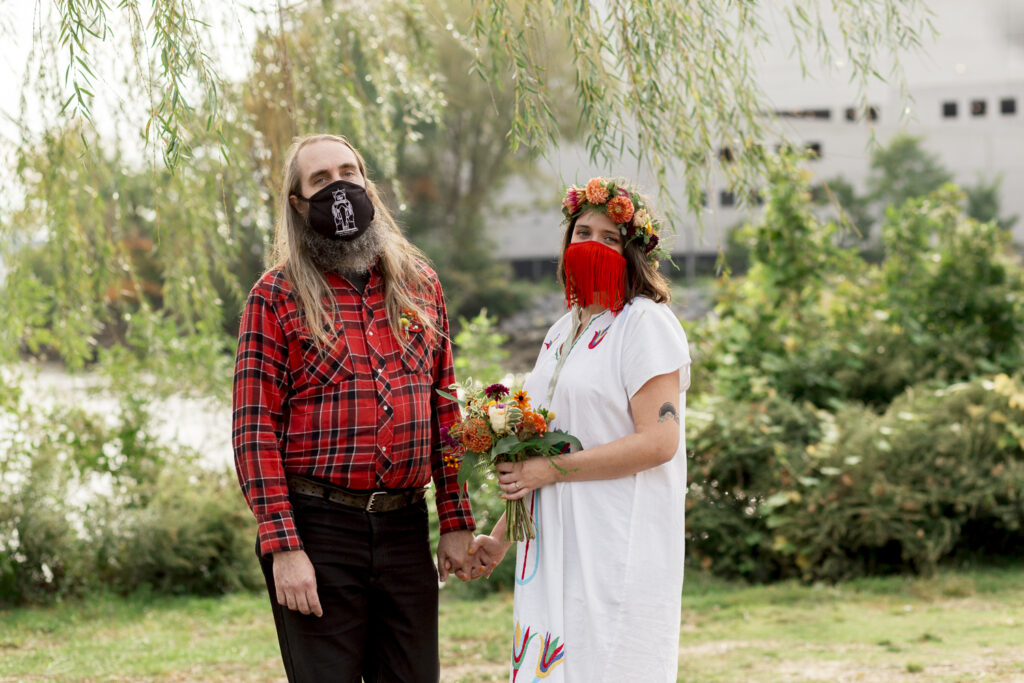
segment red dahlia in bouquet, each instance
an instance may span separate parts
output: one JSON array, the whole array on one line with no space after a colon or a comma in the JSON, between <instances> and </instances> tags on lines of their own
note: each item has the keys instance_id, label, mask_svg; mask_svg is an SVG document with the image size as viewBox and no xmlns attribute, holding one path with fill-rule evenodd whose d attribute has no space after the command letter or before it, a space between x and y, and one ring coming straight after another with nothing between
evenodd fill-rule
<instances>
[{"instance_id":1,"label":"red dahlia in bouquet","mask_svg":"<svg viewBox=\"0 0 1024 683\"><path fill-rule=\"evenodd\" d=\"M572 448L581 449L581 444L577 438L561 430L551 430L549 426L555 414L543 408L531 409L529 397L525 391L512 392L502 384L493 384L483 388L468 381L462 384L454 384L449 387L450 393L438 391L440 395L458 402L462 410L462 420L448 429L442 429L445 465L457 470L460 491L474 468L493 468L500 462L519 462L531 457L551 457ZM506 501L506 541L520 541L535 537L533 521L524 499ZM561 470L555 462L553 466Z\"/></svg>"}]
</instances>

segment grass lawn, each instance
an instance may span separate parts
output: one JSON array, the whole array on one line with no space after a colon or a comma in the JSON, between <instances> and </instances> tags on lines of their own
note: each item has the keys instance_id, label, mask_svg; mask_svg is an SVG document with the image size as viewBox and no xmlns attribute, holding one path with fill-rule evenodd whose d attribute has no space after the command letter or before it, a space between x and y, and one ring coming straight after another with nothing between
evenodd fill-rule
<instances>
[{"instance_id":1,"label":"grass lawn","mask_svg":"<svg viewBox=\"0 0 1024 683\"><path fill-rule=\"evenodd\" d=\"M984 570L942 574L932 579L887 578L855 581L836 587L785 583L760 588L728 583L690 572L684 592L679 681L1024 681L1024 567L1014 570ZM101 597L56 607L14 609L0 612L0 681L284 681L269 609L263 595L238 594L220 598L131 598ZM442 680L448 682L505 681L512 595L500 594L477 600L463 598L465 590L444 591L441 609Z\"/></svg>"}]
</instances>

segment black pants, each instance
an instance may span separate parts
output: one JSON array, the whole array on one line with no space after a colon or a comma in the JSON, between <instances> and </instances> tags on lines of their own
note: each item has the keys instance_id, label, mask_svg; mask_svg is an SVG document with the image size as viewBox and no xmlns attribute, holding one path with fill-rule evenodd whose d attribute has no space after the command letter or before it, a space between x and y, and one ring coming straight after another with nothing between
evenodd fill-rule
<instances>
[{"instance_id":1,"label":"black pants","mask_svg":"<svg viewBox=\"0 0 1024 683\"><path fill-rule=\"evenodd\" d=\"M421 501L399 510L382 513L370 513L305 496L294 494L291 498L300 537L315 569L318 593L324 616L303 615L277 603L271 556L261 557L285 668L290 683L323 682L356 683L436 683L439 679L438 629L438 577L430 549L426 503Z\"/></svg>"}]
</instances>

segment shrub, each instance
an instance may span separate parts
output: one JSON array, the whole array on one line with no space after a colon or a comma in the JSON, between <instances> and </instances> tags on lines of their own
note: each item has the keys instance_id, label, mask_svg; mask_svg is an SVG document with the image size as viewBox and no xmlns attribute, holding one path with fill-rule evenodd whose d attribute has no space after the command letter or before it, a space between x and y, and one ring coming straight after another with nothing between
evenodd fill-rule
<instances>
[{"instance_id":1,"label":"shrub","mask_svg":"<svg viewBox=\"0 0 1024 683\"><path fill-rule=\"evenodd\" d=\"M90 590L214 593L255 587L262 582L253 547L255 526L231 472L204 469L193 452L168 450L152 437L150 406L143 400L127 398L110 420L74 407L58 405L46 410L34 409L21 396L16 383L0 381L0 418L10 429L4 430L0 449L0 604L38 603L78 595Z\"/></svg>"},{"instance_id":2,"label":"shrub","mask_svg":"<svg viewBox=\"0 0 1024 683\"><path fill-rule=\"evenodd\" d=\"M176 594L219 594L263 586L263 578L255 553L256 524L239 491L233 472L205 470L194 466L168 466L153 484L147 486L145 506L114 510L110 516L105 516L96 537L100 541L97 562L104 584L124 593L140 590Z\"/></svg>"},{"instance_id":3,"label":"shrub","mask_svg":"<svg viewBox=\"0 0 1024 683\"><path fill-rule=\"evenodd\" d=\"M708 397L687 409L687 446L693 455L688 471L689 484L686 521L688 552L700 566L725 577L743 577L751 580L766 581L784 574L785 559L772 548L771 534L761 513L763 503L768 497L794 482L804 472L804 447L822 440L823 422L829 415L806 404L799 405L771 391L764 400L747 403L720 397Z\"/></svg>"},{"instance_id":4,"label":"shrub","mask_svg":"<svg viewBox=\"0 0 1024 683\"><path fill-rule=\"evenodd\" d=\"M1024 536L1024 404L1024 385L1004 375L938 389L926 386L912 388L894 402L884 415L876 417L857 410L842 415L840 440L819 445L809 457L809 474L763 505L779 549L797 565L803 578L837 580L856 575L908 571L930 574L940 561L966 549L984 548L992 556L1004 551L1016 556Z\"/></svg>"},{"instance_id":5,"label":"shrub","mask_svg":"<svg viewBox=\"0 0 1024 683\"><path fill-rule=\"evenodd\" d=\"M712 397L688 414L689 445L695 450L687 525L690 553L699 563L717 573L760 581L793 576L808 580L838 580L863 575L899 572L931 573L941 561L965 554L1016 557L1024 537L1024 381L1003 375L945 387L927 384L908 389L880 416L863 407L847 406L836 415L796 405L778 396L753 404Z\"/></svg>"},{"instance_id":6,"label":"shrub","mask_svg":"<svg viewBox=\"0 0 1024 683\"><path fill-rule=\"evenodd\" d=\"M963 196L951 186L888 211L882 234L887 259L879 266L864 264L851 250L834 247L835 226L818 223L809 210L805 179L784 169L777 173L765 216L758 224L744 228L753 265L744 279L723 282L715 316L695 330L700 376L711 392L735 398L748 397L769 386L797 401L807 400L820 407L833 407L844 401L861 401L881 410L907 387L931 379L955 383L984 373L1011 372L1024 364L1024 271L1011 253L1007 234L994 223L980 223L963 215L960 205Z\"/></svg>"}]
</instances>

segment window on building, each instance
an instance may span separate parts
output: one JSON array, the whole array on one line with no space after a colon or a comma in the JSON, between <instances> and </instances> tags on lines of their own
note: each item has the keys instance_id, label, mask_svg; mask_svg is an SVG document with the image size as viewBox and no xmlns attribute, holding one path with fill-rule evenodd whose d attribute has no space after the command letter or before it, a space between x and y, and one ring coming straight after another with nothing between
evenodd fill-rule
<instances>
[{"instance_id":1,"label":"window on building","mask_svg":"<svg viewBox=\"0 0 1024 683\"><path fill-rule=\"evenodd\" d=\"M879 110L877 106L872 105L867 107L866 116L861 116L861 110L857 107L847 107L845 110L845 119L850 122L856 122L864 117L873 122L878 120L879 116Z\"/></svg>"},{"instance_id":2,"label":"window on building","mask_svg":"<svg viewBox=\"0 0 1024 683\"><path fill-rule=\"evenodd\" d=\"M756 190L751 190L748 196L748 200L751 205L756 206L760 206L764 204L764 198L760 191Z\"/></svg>"},{"instance_id":3,"label":"window on building","mask_svg":"<svg viewBox=\"0 0 1024 683\"><path fill-rule=\"evenodd\" d=\"M719 149L718 153L719 159L722 163L732 163L734 160L734 156L731 148L727 146Z\"/></svg>"},{"instance_id":4,"label":"window on building","mask_svg":"<svg viewBox=\"0 0 1024 683\"><path fill-rule=\"evenodd\" d=\"M702 206L707 207L708 205L709 199L707 191L701 191L700 201Z\"/></svg>"},{"instance_id":5,"label":"window on building","mask_svg":"<svg viewBox=\"0 0 1024 683\"><path fill-rule=\"evenodd\" d=\"M942 103L942 114L943 118L956 118L958 114L958 107L957 102L953 101L948 101Z\"/></svg>"},{"instance_id":6,"label":"window on building","mask_svg":"<svg viewBox=\"0 0 1024 683\"><path fill-rule=\"evenodd\" d=\"M819 142L811 142L806 144L806 149L809 154L810 160L816 160L821 158L822 154L822 144Z\"/></svg>"},{"instance_id":7,"label":"window on building","mask_svg":"<svg viewBox=\"0 0 1024 683\"><path fill-rule=\"evenodd\" d=\"M735 194L731 191L726 190L722 190L720 193L720 205L723 207L730 207L735 205Z\"/></svg>"},{"instance_id":8,"label":"window on building","mask_svg":"<svg viewBox=\"0 0 1024 683\"><path fill-rule=\"evenodd\" d=\"M1012 115L1016 114L1016 98L1003 98L1000 102L1000 112L1004 115Z\"/></svg>"},{"instance_id":9,"label":"window on building","mask_svg":"<svg viewBox=\"0 0 1024 683\"><path fill-rule=\"evenodd\" d=\"M971 112L972 116L978 117L986 115L987 105L986 100L972 100L971 105Z\"/></svg>"},{"instance_id":10,"label":"window on building","mask_svg":"<svg viewBox=\"0 0 1024 683\"><path fill-rule=\"evenodd\" d=\"M782 118L790 118L831 120L831 109L791 109L789 110L774 110L775 116Z\"/></svg>"}]
</instances>

